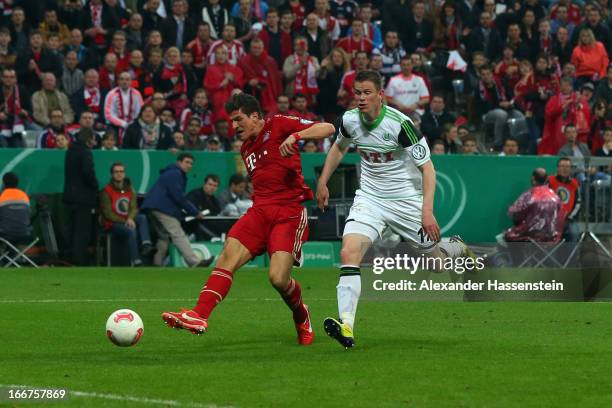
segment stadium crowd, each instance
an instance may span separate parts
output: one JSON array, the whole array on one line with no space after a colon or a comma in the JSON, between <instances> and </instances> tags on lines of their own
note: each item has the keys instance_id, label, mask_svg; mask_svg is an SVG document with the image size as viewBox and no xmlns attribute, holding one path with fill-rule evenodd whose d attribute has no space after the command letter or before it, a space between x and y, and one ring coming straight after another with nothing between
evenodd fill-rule
<instances>
[{"instance_id":1,"label":"stadium crowd","mask_svg":"<svg viewBox=\"0 0 612 408\"><path fill-rule=\"evenodd\" d=\"M238 0L0 0L0 59L2 90L0 97L0 145L11 147L24 146L24 131L35 131L37 147L66 149L81 127L92 128L98 136L98 149L162 149L219 151L240 149L222 105L234 92L248 92L258 98L267 114L283 113L307 119L321 119L332 122L344 110L354 108L352 85L356 72L371 68L384 74L387 102L412 117L436 153L557 154L567 142L565 126L575 125L578 143L586 144L587 150L569 149L580 154L610 155L612 146L604 141L604 132L612 123L612 68L609 57L612 50L612 3L608 0L523 0L446 0L390 0L365 2L350 0ZM307 151L325 151L330 143L305 145Z\"/></svg>"}]
</instances>

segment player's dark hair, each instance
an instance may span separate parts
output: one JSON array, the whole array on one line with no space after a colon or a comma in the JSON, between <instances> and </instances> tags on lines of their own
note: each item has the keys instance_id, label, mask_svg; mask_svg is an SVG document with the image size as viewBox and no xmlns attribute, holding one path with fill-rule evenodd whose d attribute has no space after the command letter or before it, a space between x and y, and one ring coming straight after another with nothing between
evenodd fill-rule
<instances>
[{"instance_id":1,"label":"player's dark hair","mask_svg":"<svg viewBox=\"0 0 612 408\"><path fill-rule=\"evenodd\" d=\"M371 70L366 70L358 73L357 74L354 81L357 82L363 82L368 81L372 82L377 90L382 89L382 78L381 74L377 71Z\"/></svg>"},{"instance_id":2,"label":"player's dark hair","mask_svg":"<svg viewBox=\"0 0 612 408\"><path fill-rule=\"evenodd\" d=\"M532 176L536 185L542 185L546 184L548 178L547 175L546 170L543 168L537 168L533 170Z\"/></svg>"},{"instance_id":3,"label":"player's dark hair","mask_svg":"<svg viewBox=\"0 0 612 408\"><path fill-rule=\"evenodd\" d=\"M111 175L112 175L116 167L121 167L125 168L124 164L122 162L118 161L116 162L115 162L111 165L110 170Z\"/></svg>"},{"instance_id":4,"label":"player's dark hair","mask_svg":"<svg viewBox=\"0 0 612 408\"><path fill-rule=\"evenodd\" d=\"M229 186L244 183L248 180L242 175L237 173L230 177L229 184Z\"/></svg>"},{"instance_id":5,"label":"player's dark hair","mask_svg":"<svg viewBox=\"0 0 612 408\"><path fill-rule=\"evenodd\" d=\"M228 114L230 114L235 111L240 111L246 115L249 116L254 113L258 114L260 118L263 118L263 113L260 105L256 98L248 94L242 92L232 96L230 100L225 104L225 109Z\"/></svg>"},{"instance_id":6,"label":"player's dark hair","mask_svg":"<svg viewBox=\"0 0 612 408\"><path fill-rule=\"evenodd\" d=\"M210 180L212 180L218 183L220 183L220 178L218 175L214 174L209 174L205 177L204 182L205 183L206 183Z\"/></svg>"},{"instance_id":7,"label":"player's dark hair","mask_svg":"<svg viewBox=\"0 0 612 408\"><path fill-rule=\"evenodd\" d=\"M177 158L177 162L181 162L186 159L189 158L195 161L194 157L191 153L183 152L184 153L180 153Z\"/></svg>"},{"instance_id":8,"label":"player's dark hair","mask_svg":"<svg viewBox=\"0 0 612 408\"><path fill-rule=\"evenodd\" d=\"M3 175L2 179L4 187L5 188L16 188L18 185L19 181L18 177L15 173L11 172L8 172Z\"/></svg>"}]
</instances>

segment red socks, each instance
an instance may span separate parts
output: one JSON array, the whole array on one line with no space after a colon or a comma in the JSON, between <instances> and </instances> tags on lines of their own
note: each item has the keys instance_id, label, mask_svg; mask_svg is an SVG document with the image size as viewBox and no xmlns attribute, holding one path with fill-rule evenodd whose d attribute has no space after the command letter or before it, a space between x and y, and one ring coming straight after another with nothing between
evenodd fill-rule
<instances>
[{"instance_id":1,"label":"red socks","mask_svg":"<svg viewBox=\"0 0 612 408\"><path fill-rule=\"evenodd\" d=\"M291 278L290 282L286 290L282 292L280 290L279 292L281 296L287 305L293 312L293 319L296 324L301 324L305 322L308 317L306 309L302 300L301 292L301 288L299 284L295 279Z\"/></svg>"},{"instance_id":2,"label":"red socks","mask_svg":"<svg viewBox=\"0 0 612 408\"><path fill-rule=\"evenodd\" d=\"M200 294L197 305L192 309L203 318L207 319L216 305L222 301L227 295L231 287L233 278L232 272L219 268L215 268L208 279Z\"/></svg>"}]
</instances>

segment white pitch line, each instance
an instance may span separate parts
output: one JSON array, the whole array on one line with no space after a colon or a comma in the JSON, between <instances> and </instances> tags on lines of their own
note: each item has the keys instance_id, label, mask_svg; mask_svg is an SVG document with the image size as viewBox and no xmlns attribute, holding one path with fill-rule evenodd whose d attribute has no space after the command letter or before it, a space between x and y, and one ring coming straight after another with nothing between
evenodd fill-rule
<instances>
[{"instance_id":1,"label":"white pitch line","mask_svg":"<svg viewBox=\"0 0 612 408\"><path fill-rule=\"evenodd\" d=\"M27 303L36 304L59 303L107 303L120 302L124 303L133 302L192 302L196 300L195 298L169 299L159 298L161 299L0 299L0 304L23 304ZM239 302L243 301L250 302L258 302L262 301L271 302L281 301L282 300L279 296L278 298L251 298L225 299L224 302ZM330 298L308 298L307 301L331 301L336 299Z\"/></svg>"},{"instance_id":2,"label":"white pitch line","mask_svg":"<svg viewBox=\"0 0 612 408\"><path fill-rule=\"evenodd\" d=\"M131 402L152 405L158 405L178 407L201 408L222 408L215 404L187 403L174 400L169 400L140 397L125 395L109 394L92 392L76 391L67 390L68 397L73 397L94 398L119 401ZM0 384L0 388L40 389L60 389L57 387L40 387L28 385L16 384ZM224 407L228 408L232 407Z\"/></svg>"}]
</instances>

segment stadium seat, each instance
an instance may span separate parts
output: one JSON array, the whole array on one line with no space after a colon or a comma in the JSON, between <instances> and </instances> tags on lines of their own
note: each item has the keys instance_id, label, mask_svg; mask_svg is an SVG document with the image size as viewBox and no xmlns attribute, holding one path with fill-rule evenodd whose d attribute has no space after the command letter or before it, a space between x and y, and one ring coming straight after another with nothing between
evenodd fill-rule
<instances>
[{"instance_id":1,"label":"stadium seat","mask_svg":"<svg viewBox=\"0 0 612 408\"><path fill-rule=\"evenodd\" d=\"M0 265L4 267L14 266L20 268L26 264L32 265L35 269L39 267L31 258L26 255L26 252L32 248L39 240L36 236L33 240L25 238L21 239L10 240L4 237L0 237ZM18 249L21 245L22 249Z\"/></svg>"},{"instance_id":2,"label":"stadium seat","mask_svg":"<svg viewBox=\"0 0 612 408\"><path fill-rule=\"evenodd\" d=\"M37 146L38 139L42 133L42 131L34 130L24 131L23 137L26 149L27 148L36 148Z\"/></svg>"},{"instance_id":3,"label":"stadium seat","mask_svg":"<svg viewBox=\"0 0 612 408\"><path fill-rule=\"evenodd\" d=\"M518 267L532 267L537 268L544 265L547 260L553 261L551 262L561 269L565 269L567 267L567 263L560 262L555 255L565 245L565 239L562 239L557 242L538 242L529 237L530 248L529 249L530 252Z\"/></svg>"}]
</instances>

